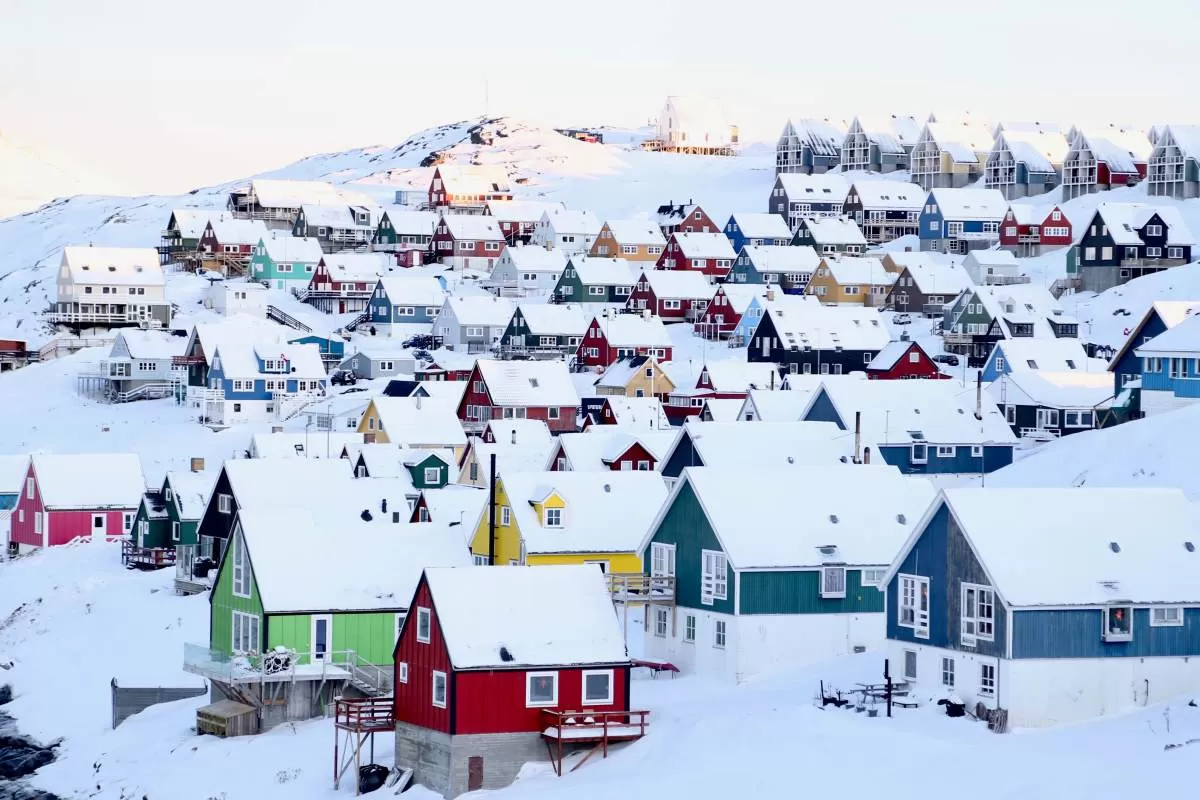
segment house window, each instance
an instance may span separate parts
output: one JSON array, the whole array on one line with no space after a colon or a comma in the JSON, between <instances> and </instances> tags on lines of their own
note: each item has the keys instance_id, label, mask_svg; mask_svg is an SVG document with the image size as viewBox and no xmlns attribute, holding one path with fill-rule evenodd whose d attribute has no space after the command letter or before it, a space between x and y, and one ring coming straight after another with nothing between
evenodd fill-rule
<instances>
[{"instance_id":1,"label":"house window","mask_svg":"<svg viewBox=\"0 0 1200 800\"><path fill-rule=\"evenodd\" d=\"M1145 235L1155 237L1162 235L1162 225L1152 224L1145 227Z\"/></svg>"},{"instance_id":2,"label":"house window","mask_svg":"<svg viewBox=\"0 0 1200 800\"><path fill-rule=\"evenodd\" d=\"M557 407L548 407L548 419L555 420L560 419L560 409Z\"/></svg>"},{"instance_id":3,"label":"house window","mask_svg":"<svg viewBox=\"0 0 1200 800\"><path fill-rule=\"evenodd\" d=\"M247 598L251 597L251 576L247 550L243 540L239 540L234 549L232 593L236 597Z\"/></svg>"},{"instance_id":4,"label":"house window","mask_svg":"<svg viewBox=\"0 0 1200 800\"><path fill-rule=\"evenodd\" d=\"M1064 410L1065 422L1065 427L1072 428L1091 428L1093 425L1093 412L1080 410Z\"/></svg>"},{"instance_id":5,"label":"house window","mask_svg":"<svg viewBox=\"0 0 1200 800\"><path fill-rule=\"evenodd\" d=\"M526 676L527 685L526 702L527 707L547 707L556 705L558 700L558 672L529 672Z\"/></svg>"},{"instance_id":6,"label":"house window","mask_svg":"<svg viewBox=\"0 0 1200 800\"><path fill-rule=\"evenodd\" d=\"M675 545L655 542L651 544L651 577L666 577L675 575Z\"/></svg>"},{"instance_id":7,"label":"house window","mask_svg":"<svg viewBox=\"0 0 1200 800\"><path fill-rule=\"evenodd\" d=\"M27 499L34 499L35 493L35 480L31 477L26 479L26 495Z\"/></svg>"},{"instance_id":8,"label":"house window","mask_svg":"<svg viewBox=\"0 0 1200 800\"><path fill-rule=\"evenodd\" d=\"M218 507L219 513L226 514L232 513L232 496L224 493L218 495Z\"/></svg>"},{"instance_id":9,"label":"house window","mask_svg":"<svg viewBox=\"0 0 1200 800\"><path fill-rule=\"evenodd\" d=\"M1110 606L1105 609L1104 616L1105 621L1104 640L1110 642L1126 642L1132 640L1132 606L1120 605L1122 606Z\"/></svg>"},{"instance_id":10,"label":"house window","mask_svg":"<svg viewBox=\"0 0 1200 800\"><path fill-rule=\"evenodd\" d=\"M953 658L942 657L942 685L952 689L955 684L955 663Z\"/></svg>"},{"instance_id":11,"label":"house window","mask_svg":"<svg viewBox=\"0 0 1200 800\"><path fill-rule=\"evenodd\" d=\"M428 467L424 469L424 481L427 483L436 483L440 481L440 468L436 467Z\"/></svg>"},{"instance_id":12,"label":"house window","mask_svg":"<svg viewBox=\"0 0 1200 800\"><path fill-rule=\"evenodd\" d=\"M712 605L715 600L727 600L727 558L723 552L707 550L702 550L702 571L701 602L705 605Z\"/></svg>"},{"instance_id":13,"label":"house window","mask_svg":"<svg viewBox=\"0 0 1200 800\"><path fill-rule=\"evenodd\" d=\"M952 446L937 445L936 449L937 457L942 458L954 458L956 448Z\"/></svg>"},{"instance_id":14,"label":"house window","mask_svg":"<svg viewBox=\"0 0 1200 800\"><path fill-rule=\"evenodd\" d=\"M971 458L982 458L983 454L983 445L971 445Z\"/></svg>"},{"instance_id":15,"label":"house window","mask_svg":"<svg viewBox=\"0 0 1200 800\"><path fill-rule=\"evenodd\" d=\"M964 582L961 587L961 619L960 642L963 646L974 646L977 640L994 641L994 594L991 588Z\"/></svg>"},{"instance_id":16,"label":"house window","mask_svg":"<svg viewBox=\"0 0 1200 800\"><path fill-rule=\"evenodd\" d=\"M601 705L610 705L614 702L613 691L613 670L586 670L582 672L583 694L583 700L584 704Z\"/></svg>"},{"instance_id":17,"label":"house window","mask_svg":"<svg viewBox=\"0 0 1200 800\"><path fill-rule=\"evenodd\" d=\"M1147 258L1160 258L1162 254L1161 248L1157 247L1146 247L1146 254Z\"/></svg>"},{"instance_id":18,"label":"house window","mask_svg":"<svg viewBox=\"0 0 1200 800\"><path fill-rule=\"evenodd\" d=\"M693 614L687 614L685 617L684 634L683 641L686 643L695 643L696 637L696 616Z\"/></svg>"},{"instance_id":19,"label":"house window","mask_svg":"<svg viewBox=\"0 0 1200 800\"><path fill-rule=\"evenodd\" d=\"M911 352L909 355L909 363L919 363L920 359L919 353L915 352Z\"/></svg>"},{"instance_id":20,"label":"house window","mask_svg":"<svg viewBox=\"0 0 1200 800\"><path fill-rule=\"evenodd\" d=\"M911 460L914 464L923 463L927 463L927 444L913 444L911 447Z\"/></svg>"},{"instance_id":21,"label":"house window","mask_svg":"<svg viewBox=\"0 0 1200 800\"><path fill-rule=\"evenodd\" d=\"M912 628L917 638L929 638L929 578L909 575L899 575L898 626Z\"/></svg>"},{"instance_id":22,"label":"house window","mask_svg":"<svg viewBox=\"0 0 1200 800\"><path fill-rule=\"evenodd\" d=\"M123 530L127 532L131 531L133 524L135 514L132 512L124 512L123 517Z\"/></svg>"},{"instance_id":23,"label":"house window","mask_svg":"<svg viewBox=\"0 0 1200 800\"><path fill-rule=\"evenodd\" d=\"M447 708L447 676L445 672L437 671L432 671L432 706L440 708Z\"/></svg>"},{"instance_id":24,"label":"house window","mask_svg":"<svg viewBox=\"0 0 1200 800\"><path fill-rule=\"evenodd\" d=\"M546 508L544 514L544 521L545 527L558 528L562 528L562 509L558 508Z\"/></svg>"},{"instance_id":25,"label":"house window","mask_svg":"<svg viewBox=\"0 0 1200 800\"><path fill-rule=\"evenodd\" d=\"M903 677L909 681L915 681L917 678L917 652L913 650L904 650L904 662Z\"/></svg>"},{"instance_id":26,"label":"house window","mask_svg":"<svg viewBox=\"0 0 1200 800\"><path fill-rule=\"evenodd\" d=\"M1016 406L1012 405L1006 405L1005 410L1006 422L1011 425L1016 423Z\"/></svg>"},{"instance_id":27,"label":"house window","mask_svg":"<svg viewBox=\"0 0 1200 800\"><path fill-rule=\"evenodd\" d=\"M846 594L846 568L840 567L823 567L821 571L822 580L821 598L844 598Z\"/></svg>"},{"instance_id":28,"label":"house window","mask_svg":"<svg viewBox=\"0 0 1200 800\"><path fill-rule=\"evenodd\" d=\"M1169 626L1183 626L1183 607L1173 606L1166 607L1153 607L1150 611L1150 623L1152 627Z\"/></svg>"},{"instance_id":29,"label":"house window","mask_svg":"<svg viewBox=\"0 0 1200 800\"><path fill-rule=\"evenodd\" d=\"M726 645L726 620L714 620L714 636L713 647L719 649L724 649Z\"/></svg>"},{"instance_id":30,"label":"house window","mask_svg":"<svg viewBox=\"0 0 1200 800\"><path fill-rule=\"evenodd\" d=\"M398 665L398 681L401 683L408 683L408 666L407 662L400 662Z\"/></svg>"},{"instance_id":31,"label":"house window","mask_svg":"<svg viewBox=\"0 0 1200 800\"><path fill-rule=\"evenodd\" d=\"M237 653L254 653L259 651L260 621L259 616L238 611L232 611L232 652Z\"/></svg>"},{"instance_id":32,"label":"house window","mask_svg":"<svg viewBox=\"0 0 1200 800\"><path fill-rule=\"evenodd\" d=\"M882 582L884 576L887 570L884 568L863 568L860 573L860 584L863 586L879 586Z\"/></svg>"},{"instance_id":33,"label":"house window","mask_svg":"<svg viewBox=\"0 0 1200 800\"><path fill-rule=\"evenodd\" d=\"M993 664L982 664L980 676L980 688L979 692L981 696L990 697L995 697L996 671L996 666Z\"/></svg>"},{"instance_id":34,"label":"house window","mask_svg":"<svg viewBox=\"0 0 1200 800\"><path fill-rule=\"evenodd\" d=\"M1173 259L1179 259L1184 257L1182 247L1167 247L1167 257Z\"/></svg>"},{"instance_id":35,"label":"house window","mask_svg":"<svg viewBox=\"0 0 1200 800\"><path fill-rule=\"evenodd\" d=\"M510 507L506 506L501 508L501 525L506 526L510 525L511 513Z\"/></svg>"},{"instance_id":36,"label":"house window","mask_svg":"<svg viewBox=\"0 0 1200 800\"><path fill-rule=\"evenodd\" d=\"M431 639L431 609L423 607L418 607L417 612L417 641L420 643L430 643Z\"/></svg>"},{"instance_id":37,"label":"house window","mask_svg":"<svg viewBox=\"0 0 1200 800\"><path fill-rule=\"evenodd\" d=\"M668 609L664 607L658 607L656 606L654 610L654 635L658 638L665 638L667 634L669 613Z\"/></svg>"}]
</instances>

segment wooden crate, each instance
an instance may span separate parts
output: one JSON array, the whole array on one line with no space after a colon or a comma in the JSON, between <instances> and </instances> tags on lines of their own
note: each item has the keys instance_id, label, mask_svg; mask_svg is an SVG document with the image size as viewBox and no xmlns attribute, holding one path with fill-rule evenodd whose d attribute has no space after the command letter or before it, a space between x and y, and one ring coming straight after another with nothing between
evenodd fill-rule
<instances>
[{"instance_id":1,"label":"wooden crate","mask_svg":"<svg viewBox=\"0 0 1200 800\"><path fill-rule=\"evenodd\" d=\"M198 733L215 735L225 737L252 735L258 733L258 720L256 711L253 707L227 699L197 709L196 729Z\"/></svg>"}]
</instances>

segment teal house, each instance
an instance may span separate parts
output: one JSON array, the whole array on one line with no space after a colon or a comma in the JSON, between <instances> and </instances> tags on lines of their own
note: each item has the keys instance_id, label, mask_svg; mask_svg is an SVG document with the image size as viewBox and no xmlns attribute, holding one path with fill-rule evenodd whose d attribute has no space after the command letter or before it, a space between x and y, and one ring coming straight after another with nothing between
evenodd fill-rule
<instances>
[{"instance_id":1,"label":"teal house","mask_svg":"<svg viewBox=\"0 0 1200 800\"><path fill-rule=\"evenodd\" d=\"M323 254L319 241L314 238L299 238L276 233L268 238L260 239L251 256L249 267L249 279L264 284L269 288L282 289L294 288L302 289L308 286Z\"/></svg>"}]
</instances>

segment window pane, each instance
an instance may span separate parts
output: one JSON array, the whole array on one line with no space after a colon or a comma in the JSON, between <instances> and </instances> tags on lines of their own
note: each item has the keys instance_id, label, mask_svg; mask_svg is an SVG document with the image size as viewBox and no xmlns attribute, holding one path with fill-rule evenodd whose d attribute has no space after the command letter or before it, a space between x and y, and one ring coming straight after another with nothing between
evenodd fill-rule
<instances>
[{"instance_id":1,"label":"window pane","mask_svg":"<svg viewBox=\"0 0 1200 800\"><path fill-rule=\"evenodd\" d=\"M584 697L585 701L592 702L609 701L610 687L610 675L606 673L595 673L585 675L585 690Z\"/></svg>"}]
</instances>

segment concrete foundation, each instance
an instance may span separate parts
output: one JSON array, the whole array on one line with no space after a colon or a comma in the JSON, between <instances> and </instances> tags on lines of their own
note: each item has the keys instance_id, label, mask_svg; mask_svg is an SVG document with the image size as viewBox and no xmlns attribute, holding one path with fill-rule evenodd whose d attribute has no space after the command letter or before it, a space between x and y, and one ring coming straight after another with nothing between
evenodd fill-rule
<instances>
[{"instance_id":1,"label":"concrete foundation","mask_svg":"<svg viewBox=\"0 0 1200 800\"><path fill-rule=\"evenodd\" d=\"M405 723L396 723L396 766L414 769L414 781L445 796L448 800L473 789L496 789L506 787L514 781L525 762L548 761L548 751L539 733L490 734L454 736ZM480 759L476 764L477 785L472 784L472 759Z\"/></svg>"}]
</instances>

